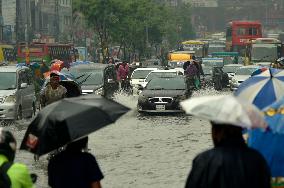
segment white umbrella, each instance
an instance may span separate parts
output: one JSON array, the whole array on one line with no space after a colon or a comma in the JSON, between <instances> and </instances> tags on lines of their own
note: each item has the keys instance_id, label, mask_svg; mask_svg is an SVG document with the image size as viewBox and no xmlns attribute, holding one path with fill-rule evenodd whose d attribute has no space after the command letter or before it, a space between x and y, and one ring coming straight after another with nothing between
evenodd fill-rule
<instances>
[{"instance_id":1,"label":"white umbrella","mask_svg":"<svg viewBox=\"0 0 284 188\"><path fill-rule=\"evenodd\" d=\"M230 124L241 127L246 128L266 128L267 126L266 122L265 122L263 113L259 109L253 105L249 103L243 101L231 95L221 95L217 96L209 96L197 97L186 100L180 103L182 107L186 113L192 115L205 119L219 123L226 124Z\"/></svg>"}]
</instances>

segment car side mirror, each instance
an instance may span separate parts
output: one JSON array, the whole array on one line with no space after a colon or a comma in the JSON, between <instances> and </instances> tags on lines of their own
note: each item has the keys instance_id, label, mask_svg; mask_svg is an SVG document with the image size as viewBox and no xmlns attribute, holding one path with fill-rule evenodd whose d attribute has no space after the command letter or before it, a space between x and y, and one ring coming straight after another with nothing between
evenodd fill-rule
<instances>
[{"instance_id":1,"label":"car side mirror","mask_svg":"<svg viewBox=\"0 0 284 188\"><path fill-rule=\"evenodd\" d=\"M112 79L108 79L107 82L111 84L115 83L116 82Z\"/></svg>"},{"instance_id":2,"label":"car side mirror","mask_svg":"<svg viewBox=\"0 0 284 188\"><path fill-rule=\"evenodd\" d=\"M28 84L26 83L21 83L20 88L22 89L27 88Z\"/></svg>"}]
</instances>

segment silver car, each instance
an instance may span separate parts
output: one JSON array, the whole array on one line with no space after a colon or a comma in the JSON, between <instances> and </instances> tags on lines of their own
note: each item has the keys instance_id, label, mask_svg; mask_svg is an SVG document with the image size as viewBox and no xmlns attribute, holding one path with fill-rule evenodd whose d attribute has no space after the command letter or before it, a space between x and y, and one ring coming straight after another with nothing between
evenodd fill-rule
<instances>
[{"instance_id":1,"label":"silver car","mask_svg":"<svg viewBox=\"0 0 284 188\"><path fill-rule=\"evenodd\" d=\"M21 119L24 117L32 117L34 114L36 109L35 104L36 103L35 90L30 69L27 67L5 66L0 66L0 119L8 119L10 120Z\"/></svg>"}]
</instances>

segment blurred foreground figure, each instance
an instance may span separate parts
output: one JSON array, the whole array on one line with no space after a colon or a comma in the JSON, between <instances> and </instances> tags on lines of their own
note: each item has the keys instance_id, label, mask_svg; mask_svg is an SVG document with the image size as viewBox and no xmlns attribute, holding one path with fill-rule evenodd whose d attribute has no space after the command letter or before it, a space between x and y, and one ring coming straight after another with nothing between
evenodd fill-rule
<instances>
[{"instance_id":1,"label":"blurred foreground figure","mask_svg":"<svg viewBox=\"0 0 284 188\"><path fill-rule=\"evenodd\" d=\"M71 143L67 145L66 150L56 155L50 159L48 166L48 183L50 187L55 188L101 188L100 182L103 178L103 175L99 167L95 158L92 154L82 151L87 148L88 137L79 140Z\"/></svg>"},{"instance_id":2,"label":"blurred foreground figure","mask_svg":"<svg viewBox=\"0 0 284 188\"><path fill-rule=\"evenodd\" d=\"M31 176L26 165L18 163L14 163L15 154L16 150L16 141L14 137L11 132L7 131L2 128L0 128L0 188L32 188L33 184Z\"/></svg>"},{"instance_id":3,"label":"blurred foreground figure","mask_svg":"<svg viewBox=\"0 0 284 188\"><path fill-rule=\"evenodd\" d=\"M250 148L246 145L242 135L242 128L232 125L218 124L211 122L212 126L212 137L214 145L214 148L200 154L194 159L191 172L186 183L186 188L253 188L251 187L260 188L267 188L271 187L270 182L270 171L263 157L255 150Z\"/></svg>"}]
</instances>

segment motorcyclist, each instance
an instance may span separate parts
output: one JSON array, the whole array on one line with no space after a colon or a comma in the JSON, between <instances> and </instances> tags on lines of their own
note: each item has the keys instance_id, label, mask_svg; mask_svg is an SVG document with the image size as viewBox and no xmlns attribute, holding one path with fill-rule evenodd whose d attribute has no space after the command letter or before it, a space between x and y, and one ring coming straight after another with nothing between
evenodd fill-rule
<instances>
[{"instance_id":1,"label":"motorcyclist","mask_svg":"<svg viewBox=\"0 0 284 188\"><path fill-rule=\"evenodd\" d=\"M52 103L62 99L66 97L67 91L67 89L59 83L60 79L60 78L57 72L56 71L52 71L50 75L50 81L44 89L42 90L41 95L41 105L44 106L48 105Z\"/></svg>"},{"instance_id":2,"label":"motorcyclist","mask_svg":"<svg viewBox=\"0 0 284 188\"><path fill-rule=\"evenodd\" d=\"M10 187L13 188L34 188L31 176L28 169L26 165L18 163L14 163L15 154L16 150L16 141L14 137L11 132L7 131L2 128L0 128L0 164L1 168L5 174L9 176L8 177L5 181L0 182L0 187L6 186L2 184L6 183L10 183Z\"/></svg>"},{"instance_id":3,"label":"motorcyclist","mask_svg":"<svg viewBox=\"0 0 284 188\"><path fill-rule=\"evenodd\" d=\"M196 67L192 61L187 67L187 69L185 71L186 81L189 89L190 88L196 88L196 86L195 82L197 78L197 73L198 71Z\"/></svg>"}]
</instances>

